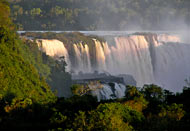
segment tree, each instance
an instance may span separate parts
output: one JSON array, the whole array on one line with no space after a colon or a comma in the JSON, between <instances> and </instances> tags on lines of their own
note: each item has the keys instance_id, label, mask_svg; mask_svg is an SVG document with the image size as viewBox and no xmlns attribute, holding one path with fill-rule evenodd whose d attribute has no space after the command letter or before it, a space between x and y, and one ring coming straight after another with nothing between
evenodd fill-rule
<instances>
[{"instance_id":1,"label":"tree","mask_svg":"<svg viewBox=\"0 0 190 131\"><path fill-rule=\"evenodd\" d=\"M176 121L180 121L184 115L185 113L185 111L183 109L183 105L182 104L178 104L174 103L171 105L167 105L166 107L162 107L161 111L158 115L160 116L158 117L165 117L169 119L175 120Z\"/></svg>"},{"instance_id":2,"label":"tree","mask_svg":"<svg viewBox=\"0 0 190 131\"><path fill-rule=\"evenodd\" d=\"M132 86L128 86L127 88L126 95L126 101L124 103L136 110L142 112L142 110L143 110L147 107L148 103L144 97L144 96L136 87Z\"/></svg>"},{"instance_id":3,"label":"tree","mask_svg":"<svg viewBox=\"0 0 190 131\"><path fill-rule=\"evenodd\" d=\"M56 16L63 15L64 14L64 10L59 6L55 6L57 7L52 8L50 12L51 12L52 16Z\"/></svg>"},{"instance_id":4,"label":"tree","mask_svg":"<svg viewBox=\"0 0 190 131\"><path fill-rule=\"evenodd\" d=\"M142 114L136 111L131 109L129 106L120 104L121 103L106 103L104 104L100 104L97 108L97 109L91 112L90 112L88 129L91 130L131 130L133 129L132 124L134 124L134 122L138 123L138 122L142 121L143 117Z\"/></svg>"},{"instance_id":5,"label":"tree","mask_svg":"<svg viewBox=\"0 0 190 131\"><path fill-rule=\"evenodd\" d=\"M7 26L8 26L12 25L11 21L9 17L10 15L10 11L9 4L4 0L0 0L0 26L4 26L2 25Z\"/></svg>"},{"instance_id":6,"label":"tree","mask_svg":"<svg viewBox=\"0 0 190 131\"><path fill-rule=\"evenodd\" d=\"M37 71L34 66L30 64L26 59L25 61L22 55L22 51L20 47L23 43L17 38L16 34L7 27L0 27L0 73L1 77L0 82L0 93L5 101L11 101L17 98L24 98L22 99L28 98L37 103L47 103L52 102L56 99L54 95L51 91L49 86L48 86L44 80L41 80L39 75Z\"/></svg>"},{"instance_id":7,"label":"tree","mask_svg":"<svg viewBox=\"0 0 190 131\"><path fill-rule=\"evenodd\" d=\"M73 129L76 129L78 131L83 131L88 130L88 126L86 122L87 122L87 117L85 113L86 112L80 111L79 111L78 115L77 113L75 119L73 123Z\"/></svg>"},{"instance_id":8,"label":"tree","mask_svg":"<svg viewBox=\"0 0 190 131\"><path fill-rule=\"evenodd\" d=\"M30 13L32 17L37 16L39 16L42 12L43 11L39 8L33 8L30 12Z\"/></svg>"},{"instance_id":9,"label":"tree","mask_svg":"<svg viewBox=\"0 0 190 131\"><path fill-rule=\"evenodd\" d=\"M160 87L156 85L152 84L153 85L144 85L144 86L141 90L141 91L144 95L147 100L150 101L163 101L164 99L164 93L161 87Z\"/></svg>"}]
</instances>

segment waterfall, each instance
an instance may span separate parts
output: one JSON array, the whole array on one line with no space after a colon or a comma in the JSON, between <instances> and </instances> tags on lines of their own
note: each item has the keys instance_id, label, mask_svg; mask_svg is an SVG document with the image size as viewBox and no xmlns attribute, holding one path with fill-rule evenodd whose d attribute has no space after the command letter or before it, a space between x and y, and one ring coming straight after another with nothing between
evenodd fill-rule
<instances>
[{"instance_id":1,"label":"waterfall","mask_svg":"<svg viewBox=\"0 0 190 131\"><path fill-rule=\"evenodd\" d=\"M153 34L142 34L138 35L121 36L114 37L113 43L105 42L100 42L99 40L90 38L94 41L94 45L91 44L91 49L87 43L73 43L74 54L71 54L70 49L66 49L63 43L57 40L42 40L42 50L47 54L54 57L64 55L69 67L76 72L82 71L84 73L94 72L94 70L98 70L100 72L108 72L113 75L126 74L132 75L137 82L137 86L141 87L145 84L152 84L152 83L160 85L165 88L174 91L179 91L185 85L184 80L189 77L190 71L189 67L190 63L190 44L185 44L181 43L181 39L176 35L169 35L163 34L159 35ZM104 86L104 89L98 94L104 94L106 91L111 93L107 86ZM69 59L70 55L74 56L75 63L70 63L73 61ZM119 95L119 93L114 93ZM119 86L117 86L119 90Z\"/></svg>"},{"instance_id":2,"label":"waterfall","mask_svg":"<svg viewBox=\"0 0 190 131\"><path fill-rule=\"evenodd\" d=\"M156 54L155 68L155 72L154 73L157 84L160 84L162 87L173 90L174 91L180 91L185 85L185 79L189 78L190 76L190 45L188 44L181 44L175 43L172 43L168 44L162 44L156 48L155 52Z\"/></svg>"},{"instance_id":3,"label":"waterfall","mask_svg":"<svg viewBox=\"0 0 190 131\"><path fill-rule=\"evenodd\" d=\"M75 53L76 57L76 61L77 65L78 65L76 70L77 70L78 73L80 71L85 72L90 72L91 70L91 63L90 59L89 48L87 44L84 45L84 47L82 43L78 43L80 44L73 44L73 46Z\"/></svg>"},{"instance_id":4,"label":"waterfall","mask_svg":"<svg viewBox=\"0 0 190 131\"><path fill-rule=\"evenodd\" d=\"M147 35L149 36L141 35L133 35L125 37L115 37L115 45L109 45L106 43L99 44L101 43L95 41L97 53L102 57L98 57L99 65L101 62L101 67L98 67L105 71L115 75L120 74L130 74L134 77L137 82L137 85L142 87L145 84L150 84L152 83L157 84L165 88L174 91L178 91L182 89L185 84L184 80L190 76L190 71L189 67L190 63L190 45L181 43L179 42L181 41L179 37L175 35Z\"/></svg>"},{"instance_id":5,"label":"waterfall","mask_svg":"<svg viewBox=\"0 0 190 131\"><path fill-rule=\"evenodd\" d=\"M112 83L113 85L113 87L108 84L102 84L96 83L95 85L91 85L91 84L88 85L91 90L92 90L91 93L93 96L97 97L98 102L99 101L103 100L107 100L119 98L123 98L125 95L126 88L125 85L116 83Z\"/></svg>"},{"instance_id":6,"label":"waterfall","mask_svg":"<svg viewBox=\"0 0 190 131\"><path fill-rule=\"evenodd\" d=\"M117 98L121 98L125 96L126 87L122 84L114 83L115 85L115 92L114 93Z\"/></svg>"},{"instance_id":7,"label":"waterfall","mask_svg":"<svg viewBox=\"0 0 190 131\"><path fill-rule=\"evenodd\" d=\"M97 69L100 71L105 71L106 69L106 65L105 61L106 59L105 55L104 50L100 41L94 39L96 51L96 55L97 65Z\"/></svg>"},{"instance_id":8,"label":"waterfall","mask_svg":"<svg viewBox=\"0 0 190 131\"><path fill-rule=\"evenodd\" d=\"M111 48L115 50L113 50L114 60L118 61L117 62L117 64L114 68L118 67L117 68L117 70L121 70L119 72L119 74L124 73L133 75L136 80L137 81L139 86L143 85L145 83L149 83L154 82L153 68L152 67L151 58L149 50L149 44L146 40L144 36L131 36L129 37L119 37L115 38L116 43L116 47L114 48L115 47ZM115 73L117 72L112 72Z\"/></svg>"},{"instance_id":9,"label":"waterfall","mask_svg":"<svg viewBox=\"0 0 190 131\"><path fill-rule=\"evenodd\" d=\"M97 61L98 63L98 67L97 67L99 71L105 71L115 75L122 74L124 73L133 75L138 82L138 85L142 85L145 83L149 83L154 82L153 68L152 67L151 58L149 50L149 44L146 40L144 36L131 36L129 37L116 37L115 40L116 45L114 46L110 46L109 47L107 43L100 43L99 41L95 40L96 54Z\"/></svg>"},{"instance_id":10,"label":"waterfall","mask_svg":"<svg viewBox=\"0 0 190 131\"><path fill-rule=\"evenodd\" d=\"M68 66L67 67L69 68L65 68L68 70L66 71L70 71L71 63L69 57L68 52L64 45L61 41L53 39L54 40L50 40L41 39L37 40L38 47L41 48L39 49L46 53L46 55L48 55L52 57L57 58L64 56L65 58L65 60Z\"/></svg>"}]
</instances>

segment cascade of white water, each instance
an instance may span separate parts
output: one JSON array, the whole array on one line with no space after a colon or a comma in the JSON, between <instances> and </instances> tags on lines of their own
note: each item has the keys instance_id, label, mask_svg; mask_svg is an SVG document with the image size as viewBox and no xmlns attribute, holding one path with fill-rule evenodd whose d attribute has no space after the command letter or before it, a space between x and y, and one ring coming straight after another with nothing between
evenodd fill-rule
<instances>
[{"instance_id":1,"label":"cascade of white water","mask_svg":"<svg viewBox=\"0 0 190 131\"><path fill-rule=\"evenodd\" d=\"M143 86L144 84L153 83L158 84L168 89L172 90L177 91L185 85L184 80L189 77L190 71L189 67L190 63L190 45L178 43L181 41L179 37L175 35L166 35L148 36L150 40L148 42L144 35L133 35L126 37L115 37L115 45L109 45L106 43L101 43L96 40L95 42L96 46L96 50L98 54L97 60L100 65L101 62L101 66L99 66L100 71L103 70L111 73L112 74L130 74L134 77L137 82L138 86Z\"/></svg>"},{"instance_id":2,"label":"cascade of white water","mask_svg":"<svg viewBox=\"0 0 190 131\"><path fill-rule=\"evenodd\" d=\"M87 44L84 45L84 47L82 43L78 43L80 44L75 44L73 45L76 57L78 67L77 65L77 71L80 72L78 71L86 72L90 72L91 70L91 63L90 59L89 48Z\"/></svg>"},{"instance_id":3,"label":"cascade of white water","mask_svg":"<svg viewBox=\"0 0 190 131\"><path fill-rule=\"evenodd\" d=\"M103 48L105 57L106 59L105 58L105 62L107 69L105 70L109 71L112 70L112 72L116 72L116 68L114 68L114 67L116 63L114 59L113 58L113 53L108 44L109 43L102 43Z\"/></svg>"},{"instance_id":4,"label":"cascade of white water","mask_svg":"<svg viewBox=\"0 0 190 131\"><path fill-rule=\"evenodd\" d=\"M153 67L152 68L151 58L149 50L149 44L146 40L144 36L131 36L129 37L119 37L115 38L116 46L116 47L111 49L113 50L114 61L117 61L117 65L116 67L120 74L122 73L129 74L133 75L134 77L137 81L139 86L141 86L145 83L149 83L154 82ZM115 73L117 72L112 72Z\"/></svg>"},{"instance_id":5,"label":"cascade of white water","mask_svg":"<svg viewBox=\"0 0 190 131\"><path fill-rule=\"evenodd\" d=\"M155 72L154 70L155 78L158 85L159 83L162 87L175 91L180 91L183 87L185 84L185 79L189 78L190 70L190 54L189 49L190 51L190 45L188 44L181 44L175 43L165 44L159 43L160 46L157 46L155 50L156 57L155 66Z\"/></svg>"},{"instance_id":6,"label":"cascade of white water","mask_svg":"<svg viewBox=\"0 0 190 131\"><path fill-rule=\"evenodd\" d=\"M65 60L67 64L68 65L66 69L68 70L66 71L70 71L71 64L70 61L69 57L68 52L64 45L61 41L54 39L52 40L41 39L37 40L37 43L40 49L48 55L52 57L57 58L64 56L65 58Z\"/></svg>"},{"instance_id":7,"label":"cascade of white water","mask_svg":"<svg viewBox=\"0 0 190 131\"><path fill-rule=\"evenodd\" d=\"M97 65L97 69L100 71L105 71L106 69L106 65L105 61L106 59L105 55L104 50L100 41L94 39L96 51L96 55Z\"/></svg>"},{"instance_id":8,"label":"cascade of white water","mask_svg":"<svg viewBox=\"0 0 190 131\"><path fill-rule=\"evenodd\" d=\"M97 97L98 101L105 100L107 100L119 98L123 98L125 95L126 87L122 84L114 83L114 86L112 90L112 87L110 85L106 84L100 84L92 85L88 85L89 87L92 91L91 90L92 95Z\"/></svg>"},{"instance_id":9,"label":"cascade of white water","mask_svg":"<svg viewBox=\"0 0 190 131\"><path fill-rule=\"evenodd\" d=\"M85 51L87 62L87 70L89 73L92 69L91 68L91 63L90 59L89 48L87 44L85 44L85 48L84 46L85 50Z\"/></svg>"},{"instance_id":10,"label":"cascade of white water","mask_svg":"<svg viewBox=\"0 0 190 131\"><path fill-rule=\"evenodd\" d=\"M77 69L74 70L78 70L82 68L83 67L82 63L83 64L80 50L77 45L78 44L75 44L73 45L76 57Z\"/></svg>"},{"instance_id":11,"label":"cascade of white water","mask_svg":"<svg viewBox=\"0 0 190 131\"><path fill-rule=\"evenodd\" d=\"M113 94L114 94L110 86L106 84L104 84L102 89L100 91L101 96L101 100L107 100L115 98L113 96Z\"/></svg>"},{"instance_id":12,"label":"cascade of white water","mask_svg":"<svg viewBox=\"0 0 190 131\"><path fill-rule=\"evenodd\" d=\"M96 52L96 56L98 64L98 67L99 71L106 71L111 73L112 74L122 74L124 73L133 75L136 80L138 81L138 85L141 86L145 83L149 83L154 82L153 67L152 68L151 58L149 50L149 44L146 40L144 36L131 36L129 37L116 37L115 39L116 45L114 46L108 46L108 44L106 43L102 43L102 45L99 41L95 40Z\"/></svg>"},{"instance_id":13,"label":"cascade of white water","mask_svg":"<svg viewBox=\"0 0 190 131\"><path fill-rule=\"evenodd\" d=\"M116 83L114 83L115 85L115 90L114 94L115 94L117 98L121 98L125 96L125 92L126 88L124 85Z\"/></svg>"},{"instance_id":14,"label":"cascade of white water","mask_svg":"<svg viewBox=\"0 0 190 131\"><path fill-rule=\"evenodd\" d=\"M105 71L115 75L122 74L129 74L133 76L137 82L137 86L142 86L145 84L155 83L173 91L177 91L185 85L184 80L189 77L190 71L189 67L190 63L190 45L180 43L180 38L175 35L129 35L131 36L119 37L115 37L115 45L111 45L106 42L101 42L97 40L93 39L95 44L94 46L96 62L97 67L93 70L90 55L91 52L87 44L77 43L79 44L73 44L74 51L76 59L76 69L72 69L77 72L81 71L86 72L92 72L95 70L101 71ZM54 57L64 55L66 58L66 62L70 65L68 53L62 42L55 40L42 40L41 48L49 55ZM114 94L118 96L122 96L120 91ZM106 86L104 90L109 91ZM103 90L100 95L105 93Z\"/></svg>"}]
</instances>

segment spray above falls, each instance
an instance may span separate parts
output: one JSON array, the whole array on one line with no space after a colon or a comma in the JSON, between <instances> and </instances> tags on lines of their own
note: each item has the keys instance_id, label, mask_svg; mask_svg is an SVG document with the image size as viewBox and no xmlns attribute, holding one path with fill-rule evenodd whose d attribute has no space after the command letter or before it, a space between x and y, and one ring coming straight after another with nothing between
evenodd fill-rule
<instances>
[{"instance_id":1,"label":"spray above falls","mask_svg":"<svg viewBox=\"0 0 190 131\"><path fill-rule=\"evenodd\" d=\"M107 72L113 75L128 74L133 76L137 82L137 86L142 86L145 84L157 84L163 87L174 91L178 91L185 85L184 80L189 77L190 71L189 67L190 63L190 45L181 43L180 38L176 35L169 35L163 34L159 35L155 34L138 34L123 36L112 37L112 41L101 41L94 38L90 38L93 42L93 44L82 42L73 42L72 44L68 45L63 42L56 40L41 40L41 44L40 49L48 55L53 56L65 56L66 61L68 65L68 69L73 73L80 73L78 72L88 73L96 71L103 72Z\"/></svg>"}]
</instances>

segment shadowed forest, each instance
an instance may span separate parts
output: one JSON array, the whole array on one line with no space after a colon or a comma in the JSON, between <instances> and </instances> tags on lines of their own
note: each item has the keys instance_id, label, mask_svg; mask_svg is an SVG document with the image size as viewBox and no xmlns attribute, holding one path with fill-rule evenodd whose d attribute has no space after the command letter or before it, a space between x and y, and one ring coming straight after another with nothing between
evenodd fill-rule
<instances>
[{"instance_id":1,"label":"shadowed forest","mask_svg":"<svg viewBox=\"0 0 190 131\"><path fill-rule=\"evenodd\" d=\"M116 131L131 131L135 130L140 131L161 131L165 130L169 131L180 130L190 130L190 81L186 80L186 85L180 93L174 93L164 89L156 85L145 85L141 88L133 86L126 86L125 98L98 102L96 98L87 94L82 96L74 91L69 98L57 97L57 93L65 93L62 87L71 85L71 75L65 71L66 64L63 57L61 61L55 60L39 51L36 43L20 37L16 32L19 22L19 29L23 28L27 30L34 29L42 29L46 30L53 29L73 29L77 25L77 19L82 15L82 19L86 16L98 15L99 10L94 11L87 8L88 6L81 5L79 0L75 2L71 0L66 1L51 1L47 0L43 1L12 0L11 2L12 14L8 3L4 0L0 0L0 130L23 130L60 131L64 130L69 131L85 131L89 130L96 131ZM94 21L89 19L86 26L77 27L77 29L94 29ZM188 0L174 0L170 3L180 2L185 7L179 6L179 9L184 10L188 8ZM118 12L125 14L125 9L114 8L115 2L109 11ZM67 15L63 19L61 25L57 23L59 18L63 15ZM137 10L140 12L138 8L139 1L129 7L137 6ZM124 0L118 0L118 4L123 5ZM131 10L129 14L133 16L137 14ZM80 88L80 85L76 85L71 89ZM65 8L59 8L60 4L64 4ZM165 0L162 2L168 4ZM16 22L16 26L12 21ZM13 6L12 3L17 3ZM188 16L190 14L183 14ZM10 15L13 19L11 21ZM97 0L92 1L97 2Z\"/></svg>"},{"instance_id":2,"label":"shadowed forest","mask_svg":"<svg viewBox=\"0 0 190 131\"><path fill-rule=\"evenodd\" d=\"M14 22L17 26L19 30L178 30L184 30L189 28L190 13L189 12L190 0L31 0L33 1L25 0L8 0L11 4L11 16Z\"/></svg>"}]
</instances>

